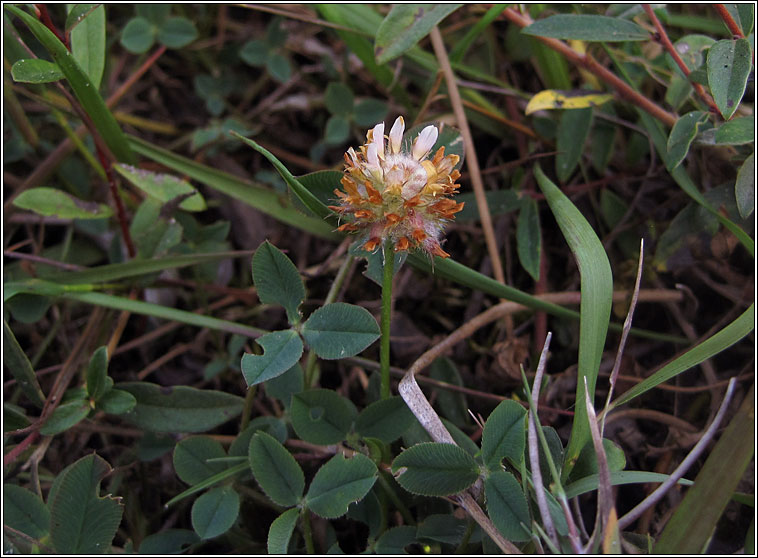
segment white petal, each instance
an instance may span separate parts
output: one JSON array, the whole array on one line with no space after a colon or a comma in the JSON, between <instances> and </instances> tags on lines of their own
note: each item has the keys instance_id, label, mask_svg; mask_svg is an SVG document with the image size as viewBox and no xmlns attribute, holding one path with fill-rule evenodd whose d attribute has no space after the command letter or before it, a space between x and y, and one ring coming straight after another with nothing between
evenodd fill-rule
<instances>
[{"instance_id":1,"label":"white petal","mask_svg":"<svg viewBox=\"0 0 758 558\"><path fill-rule=\"evenodd\" d=\"M349 147L347 153L352 161L353 165L353 166L358 167L360 163L356 154L353 148L354 147Z\"/></svg>"},{"instance_id":2,"label":"white petal","mask_svg":"<svg viewBox=\"0 0 758 558\"><path fill-rule=\"evenodd\" d=\"M414 142L412 152L413 159L420 160L426 156L437 141L438 135L438 129L434 126L428 126L421 131L421 132Z\"/></svg>"},{"instance_id":3,"label":"white petal","mask_svg":"<svg viewBox=\"0 0 758 558\"><path fill-rule=\"evenodd\" d=\"M374 143L369 144L366 151L366 157L368 165L372 171L380 169L380 164L378 156L377 147L375 141Z\"/></svg>"},{"instance_id":4,"label":"white petal","mask_svg":"<svg viewBox=\"0 0 758 558\"><path fill-rule=\"evenodd\" d=\"M377 155L380 159L384 159L384 122L381 122L374 127L372 133L372 145L376 145L376 151Z\"/></svg>"},{"instance_id":5,"label":"white petal","mask_svg":"<svg viewBox=\"0 0 758 558\"><path fill-rule=\"evenodd\" d=\"M392 127L390 131L389 137L391 148L392 153L396 154L400 152L402 137L404 132L405 126L404 120L402 116L398 116Z\"/></svg>"}]
</instances>

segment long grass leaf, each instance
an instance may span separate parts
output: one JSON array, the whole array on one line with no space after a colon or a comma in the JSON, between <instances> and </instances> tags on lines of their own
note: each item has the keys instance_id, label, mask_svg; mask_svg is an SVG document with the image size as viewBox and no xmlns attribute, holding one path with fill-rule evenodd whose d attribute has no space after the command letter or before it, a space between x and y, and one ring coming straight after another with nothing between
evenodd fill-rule
<instances>
[{"instance_id":1,"label":"long grass leaf","mask_svg":"<svg viewBox=\"0 0 758 558\"><path fill-rule=\"evenodd\" d=\"M323 238L338 239L340 235L333 232L333 227L322 220L304 214L294 209L287 198L253 183L178 155L138 138L130 136L129 141L136 152L173 170L205 184L209 187L249 205L269 215L282 222Z\"/></svg>"},{"instance_id":2,"label":"long grass leaf","mask_svg":"<svg viewBox=\"0 0 758 558\"><path fill-rule=\"evenodd\" d=\"M468 49L475 40L482 35L484 29L492 23L508 6L507 4L495 4L472 26L469 29L461 40L457 42L455 46L450 50L449 57L452 62L461 63Z\"/></svg>"},{"instance_id":3,"label":"long grass leaf","mask_svg":"<svg viewBox=\"0 0 758 558\"><path fill-rule=\"evenodd\" d=\"M723 329L709 338L666 365L632 388L624 393L611 404L610 410L625 403L647 391L667 381L677 375L693 367L710 358L734 344L750 333L754 328L754 303L739 317Z\"/></svg>"},{"instance_id":4,"label":"long grass leaf","mask_svg":"<svg viewBox=\"0 0 758 558\"><path fill-rule=\"evenodd\" d=\"M165 319L199 327L228 332L255 338L269 332L242 324L160 305L97 292L80 293L72 292L66 292L61 296L68 299L99 306Z\"/></svg>"},{"instance_id":5,"label":"long grass leaf","mask_svg":"<svg viewBox=\"0 0 758 558\"><path fill-rule=\"evenodd\" d=\"M284 164L280 161L270 152L252 140L232 131L232 134L263 155L272 164L292 190L306 207L316 215L324 219L334 218L334 214L288 170Z\"/></svg>"},{"instance_id":6,"label":"long grass leaf","mask_svg":"<svg viewBox=\"0 0 758 558\"><path fill-rule=\"evenodd\" d=\"M64 273L58 273L44 276L46 280L67 284L109 282L166 270L184 267L206 262L243 257L248 257L253 253L250 251L232 251L226 252L205 253L166 257L155 259L141 260L137 259L122 263L103 265L84 270Z\"/></svg>"},{"instance_id":7,"label":"long grass leaf","mask_svg":"<svg viewBox=\"0 0 758 558\"><path fill-rule=\"evenodd\" d=\"M71 53L46 26L29 14L12 5L6 5L5 8L21 19L50 54L68 81L81 105L91 118L95 126L110 150L118 160L127 163L134 164L136 160L123 132L94 85Z\"/></svg>"},{"instance_id":8,"label":"long grass leaf","mask_svg":"<svg viewBox=\"0 0 758 558\"><path fill-rule=\"evenodd\" d=\"M601 242L590 225L569 199L545 176L540 167L535 166L535 175L540 186L579 267L581 287L580 328L576 401L576 410L566 454L563 476L567 478L583 447L590 439L585 400L585 378L590 401L594 396L594 390L609 323L612 303L613 280L609 261Z\"/></svg>"}]
</instances>

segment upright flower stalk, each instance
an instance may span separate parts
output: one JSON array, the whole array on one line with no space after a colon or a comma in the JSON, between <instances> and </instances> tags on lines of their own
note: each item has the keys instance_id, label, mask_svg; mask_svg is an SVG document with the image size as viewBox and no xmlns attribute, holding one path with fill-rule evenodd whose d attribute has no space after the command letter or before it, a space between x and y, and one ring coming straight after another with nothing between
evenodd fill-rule
<instances>
[{"instance_id":1,"label":"upright flower stalk","mask_svg":"<svg viewBox=\"0 0 758 558\"><path fill-rule=\"evenodd\" d=\"M383 272L380 328L381 332L380 345L380 374L381 378L380 389L380 395L381 399L388 399L390 395L390 331L392 300L392 286L394 271L394 255L392 246L389 240L386 240L383 249Z\"/></svg>"},{"instance_id":2,"label":"upright flower stalk","mask_svg":"<svg viewBox=\"0 0 758 558\"><path fill-rule=\"evenodd\" d=\"M404 120L401 115L395 121L387 137L384 133L385 124L381 122L368 131L366 143L356 150L349 148L345 155L345 170L341 183L344 190L334 190L340 204L328 207L340 216L349 220L337 229L362 235L362 248L370 253L382 248L384 257L382 292L381 392L383 398L389 397L389 341L393 252L418 250L430 256L450 257L441 247L439 239L446 223L454 219L454 215L462 209L464 204L455 202L451 197L460 188L456 181L461 175L455 168L460 159L456 154L445 155L445 146L440 146L430 159L431 151L439 136L438 128L432 125L425 127L409 146L403 146Z\"/></svg>"}]
</instances>

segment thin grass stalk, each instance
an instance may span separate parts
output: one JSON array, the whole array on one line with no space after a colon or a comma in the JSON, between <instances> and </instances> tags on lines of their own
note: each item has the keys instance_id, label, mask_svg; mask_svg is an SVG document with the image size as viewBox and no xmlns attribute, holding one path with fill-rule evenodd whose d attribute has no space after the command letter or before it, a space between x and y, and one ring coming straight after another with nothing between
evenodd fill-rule
<instances>
[{"instance_id":1,"label":"thin grass stalk","mask_svg":"<svg viewBox=\"0 0 758 558\"><path fill-rule=\"evenodd\" d=\"M537 554L544 554L545 552L542 546L541 541L545 541L548 547L553 554L561 554L560 548L554 545L550 540L547 534L543 528L539 525L537 521L533 521L532 524L533 529L536 530L539 536L532 534L532 538L537 548Z\"/></svg>"},{"instance_id":2,"label":"thin grass stalk","mask_svg":"<svg viewBox=\"0 0 758 558\"><path fill-rule=\"evenodd\" d=\"M594 407L585 385L585 396L587 408L587 416L592 441L596 456L598 472L598 489L596 518L593 532L584 550L589 552L595 541L596 534L602 532L607 527L611 511L614 507L609 467L606 453L602 441L602 437Z\"/></svg>"},{"instance_id":3,"label":"thin grass stalk","mask_svg":"<svg viewBox=\"0 0 758 558\"><path fill-rule=\"evenodd\" d=\"M635 521L649 508L657 503L666 493L669 489L677 483L700 456L715 435L720 424L731 401L736 383L736 378L731 378L724 399L717 413L712 422L701 438L682 462L671 474L667 480L634 508L618 520L618 530L623 530Z\"/></svg>"},{"instance_id":4,"label":"thin grass stalk","mask_svg":"<svg viewBox=\"0 0 758 558\"><path fill-rule=\"evenodd\" d=\"M640 252L636 280L629 309L622 328L622 333L614 363L609 380L609 388L603 412L601 413L600 436L602 437L604 430L606 414L609 408L621 365L622 357L628 335L631 329L634 311L636 307L639 296L643 265L644 253L644 239L640 238Z\"/></svg>"},{"instance_id":5,"label":"thin grass stalk","mask_svg":"<svg viewBox=\"0 0 758 558\"><path fill-rule=\"evenodd\" d=\"M474 190L482 227L489 256L492 263L493 274L499 283L505 284L505 278L496 240L491 216L484 192L484 186L474 144L454 74L439 30L436 26L429 32L434 51L445 77L451 104L464 142L466 156L466 165L469 171L471 184ZM507 329L512 330L512 320L508 318L510 325Z\"/></svg>"},{"instance_id":6,"label":"thin grass stalk","mask_svg":"<svg viewBox=\"0 0 758 558\"><path fill-rule=\"evenodd\" d=\"M528 415L528 447L533 483L537 505L550 541L554 546L559 547L556 529L549 511L539 460L539 451L537 429L537 417L539 401L539 392L546 364L547 355L551 339L552 333L548 331L535 374L531 397L531 411Z\"/></svg>"},{"instance_id":7,"label":"thin grass stalk","mask_svg":"<svg viewBox=\"0 0 758 558\"><path fill-rule=\"evenodd\" d=\"M544 432L542 428L537 428L536 432L545 455L553 479L553 483L551 489L562 508L568 527L570 543L576 553L581 553L581 541L576 529L576 525L569 507L567 498L561 482L561 476L558 471L550 453L548 444ZM532 394L524 372L522 367L521 372L527 397L531 402ZM529 411L530 414L534 413L534 407L530 404ZM535 415L535 421L538 421ZM549 542L548 538L545 542Z\"/></svg>"}]
</instances>

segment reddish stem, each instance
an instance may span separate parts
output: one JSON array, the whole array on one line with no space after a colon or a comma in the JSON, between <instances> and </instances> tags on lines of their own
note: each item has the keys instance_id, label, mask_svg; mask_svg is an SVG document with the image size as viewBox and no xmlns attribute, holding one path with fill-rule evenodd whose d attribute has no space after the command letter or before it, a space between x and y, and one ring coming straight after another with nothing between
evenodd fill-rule
<instances>
[{"instance_id":1,"label":"reddish stem","mask_svg":"<svg viewBox=\"0 0 758 558\"><path fill-rule=\"evenodd\" d=\"M106 173L111 192L117 211L117 216L121 229L123 238L130 258L134 258L137 254L130 234L128 222L124 206L119 194L118 187L111 163L96 141L96 149L99 160Z\"/></svg>"},{"instance_id":2,"label":"reddish stem","mask_svg":"<svg viewBox=\"0 0 758 558\"><path fill-rule=\"evenodd\" d=\"M736 36L740 38L744 38L745 37L743 32L739 25L736 23L732 16L727 9L724 4L713 4L714 9L718 12L720 16L728 28L732 35Z\"/></svg>"},{"instance_id":3,"label":"reddish stem","mask_svg":"<svg viewBox=\"0 0 758 558\"><path fill-rule=\"evenodd\" d=\"M39 16L40 20L66 47L66 48L70 50L70 47L67 40L65 38L58 30L54 23L53 23L45 4L35 4L35 6L39 12Z\"/></svg>"},{"instance_id":4,"label":"reddish stem","mask_svg":"<svg viewBox=\"0 0 758 558\"><path fill-rule=\"evenodd\" d=\"M668 112L635 90L621 79L599 63L589 54L582 54L576 51L560 40L546 37L534 37L561 54L571 62L588 70L615 89L620 95L636 105L667 125L672 127L678 118L677 115ZM506 8L503 13L506 18L520 27L525 27L534 22L529 16L520 13L512 8Z\"/></svg>"},{"instance_id":5,"label":"reddish stem","mask_svg":"<svg viewBox=\"0 0 758 558\"><path fill-rule=\"evenodd\" d=\"M680 56L678 52L669 38L665 29L649 4L644 4L643 8L655 27L660 41L666 50L671 56L687 78L691 72ZM710 108L714 113L719 114L719 110L711 96L705 90L701 84L692 82L691 84L697 93Z\"/></svg>"},{"instance_id":6,"label":"reddish stem","mask_svg":"<svg viewBox=\"0 0 758 558\"><path fill-rule=\"evenodd\" d=\"M162 55L166 50L166 45L161 45L150 57L146 59L142 65L132 74L128 78L109 98L106 103L109 108L115 106L118 102L126 93Z\"/></svg>"},{"instance_id":7,"label":"reddish stem","mask_svg":"<svg viewBox=\"0 0 758 558\"><path fill-rule=\"evenodd\" d=\"M18 457L24 451L39 438L40 434L38 430L34 430L23 440L4 455L4 466L7 466L15 461Z\"/></svg>"}]
</instances>

